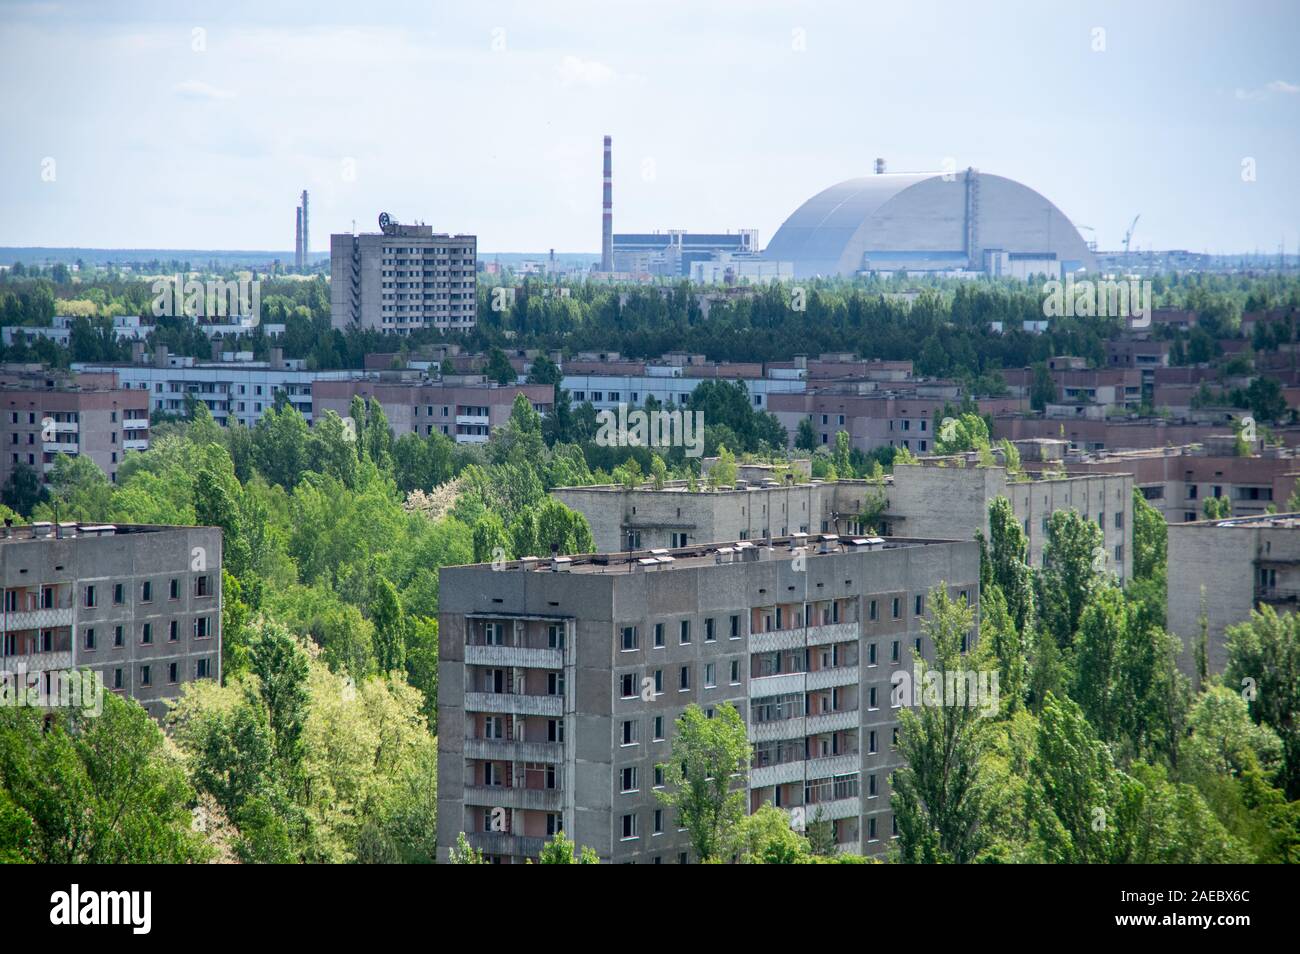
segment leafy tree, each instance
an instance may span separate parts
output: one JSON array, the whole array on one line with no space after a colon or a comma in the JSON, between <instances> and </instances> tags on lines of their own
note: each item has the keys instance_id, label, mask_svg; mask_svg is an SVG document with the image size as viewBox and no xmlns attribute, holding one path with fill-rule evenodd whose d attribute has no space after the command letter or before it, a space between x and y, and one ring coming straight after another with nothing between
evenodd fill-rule
<instances>
[{"instance_id":1,"label":"leafy tree","mask_svg":"<svg viewBox=\"0 0 1300 954\"><path fill-rule=\"evenodd\" d=\"M732 704L724 702L717 707L713 718L707 718L699 705L691 704L677 720L670 761L663 765L666 789L654 793L663 804L675 810L678 824L687 829L689 839L700 863L717 859L731 841L744 814L745 792L743 782L752 755L743 719Z\"/></svg>"},{"instance_id":2,"label":"leafy tree","mask_svg":"<svg viewBox=\"0 0 1300 954\"><path fill-rule=\"evenodd\" d=\"M538 864L599 864L599 859L595 851L589 847L583 847L578 851L577 846L560 830L544 845L538 860Z\"/></svg>"},{"instance_id":3,"label":"leafy tree","mask_svg":"<svg viewBox=\"0 0 1300 954\"><path fill-rule=\"evenodd\" d=\"M62 864L184 863L204 860L209 852L200 835L193 831L189 807L194 795L181 764L168 750L162 732L139 704L104 692L102 712L96 715L93 709L74 708L49 715L34 707L0 706L0 856L28 862Z\"/></svg>"},{"instance_id":4,"label":"leafy tree","mask_svg":"<svg viewBox=\"0 0 1300 954\"><path fill-rule=\"evenodd\" d=\"M393 584L381 576L374 582L369 610L374 629L375 654L379 670L386 673L397 670L404 670L406 665L406 650L410 635L410 621L403 611L400 598Z\"/></svg>"},{"instance_id":5,"label":"leafy tree","mask_svg":"<svg viewBox=\"0 0 1300 954\"><path fill-rule=\"evenodd\" d=\"M1167 558L1167 524L1159 510L1148 503L1139 488L1135 487L1133 493L1133 576L1138 579L1149 579L1159 575L1163 576Z\"/></svg>"},{"instance_id":6,"label":"leafy tree","mask_svg":"<svg viewBox=\"0 0 1300 954\"><path fill-rule=\"evenodd\" d=\"M46 499L47 493L35 469L21 461L13 465L9 476L0 490L0 502L18 514L31 515L37 505Z\"/></svg>"},{"instance_id":7,"label":"leafy tree","mask_svg":"<svg viewBox=\"0 0 1300 954\"><path fill-rule=\"evenodd\" d=\"M1038 578L1039 586L1038 600L1044 623L1062 648L1068 645L1077 629L1082 612L1101 582L1101 576L1096 566L1105 557L1103 533L1095 522L1083 518L1075 511L1058 511L1052 513L1048 521L1048 531L1044 549L1044 566Z\"/></svg>"},{"instance_id":8,"label":"leafy tree","mask_svg":"<svg viewBox=\"0 0 1300 954\"><path fill-rule=\"evenodd\" d=\"M899 830L898 853L904 863L967 862L974 860L987 842L981 823L988 811L988 793L981 777L981 757L984 746L981 710L967 699L967 704L933 704L922 697L922 705L900 709L900 750L905 764L893 773L891 803ZM966 663L962 649L974 626L973 610L963 602L952 600L942 584L929 591L930 617L922 624L934 647L935 661L933 669L922 659L917 660L918 677L928 683L931 676L938 676L940 685L954 675L962 685ZM921 693L920 684L912 689L914 697Z\"/></svg>"},{"instance_id":9,"label":"leafy tree","mask_svg":"<svg viewBox=\"0 0 1300 954\"><path fill-rule=\"evenodd\" d=\"M727 447L721 446L718 452L718 461L708 470L707 481L711 489L734 488L738 472L735 455Z\"/></svg>"},{"instance_id":10,"label":"leafy tree","mask_svg":"<svg viewBox=\"0 0 1300 954\"><path fill-rule=\"evenodd\" d=\"M489 379L503 386L515 383L517 379L517 373L511 364L506 354L499 348L492 348L489 353L487 365L484 372Z\"/></svg>"},{"instance_id":11,"label":"leafy tree","mask_svg":"<svg viewBox=\"0 0 1300 954\"><path fill-rule=\"evenodd\" d=\"M817 449L818 443L817 433L811 419L806 417L799 420L795 444L796 448L811 453Z\"/></svg>"},{"instance_id":12,"label":"leafy tree","mask_svg":"<svg viewBox=\"0 0 1300 954\"><path fill-rule=\"evenodd\" d=\"M1300 681L1295 677L1300 671L1300 635L1297 631L1297 615L1289 613L1279 616L1271 606L1262 603L1247 622L1227 628L1225 683L1243 693L1255 723L1270 727L1281 739L1283 750L1283 765L1279 780L1289 799L1300 799Z\"/></svg>"},{"instance_id":13,"label":"leafy tree","mask_svg":"<svg viewBox=\"0 0 1300 954\"><path fill-rule=\"evenodd\" d=\"M486 864L482 851L470 845L463 831L458 836L456 845L450 849L449 858L449 863L458 865L471 864Z\"/></svg>"},{"instance_id":14,"label":"leafy tree","mask_svg":"<svg viewBox=\"0 0 1300 954\"><path fill-rule=\"evenodd\" d=\"M563 373L558 365L547 356L539 354L533 360L527 378L527 383L534 384L551 385L558 388L563 378Z\"/></svg>"},{"instance_id":15,"label":"leafy tree","mask_svg":"<svg viewBox=\"0 0 1300 954\"><path fill-rule=\"evenodd\" d=\"M790 816L784 811L767 803L756 812L744 818L737 828L735 853L742 864L793 864L808 863L811 853L808 840L791 828Z\"/></svg>"}]
</instances>

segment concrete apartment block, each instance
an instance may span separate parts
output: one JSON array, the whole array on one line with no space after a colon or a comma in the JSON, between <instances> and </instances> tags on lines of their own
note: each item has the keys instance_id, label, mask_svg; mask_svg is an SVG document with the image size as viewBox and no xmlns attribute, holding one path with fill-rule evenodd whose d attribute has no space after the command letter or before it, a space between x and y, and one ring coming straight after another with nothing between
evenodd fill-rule
<instances>
[{"instance_id":1,"label":"concrete apartment block","mask_svg":"<svg viewBox=\"0 0 1300 954\"><path fill-rule=\"evenodd\" d=\"M896 464L888 495L889 503L884 532L905 534L910 537L951 536L966 539L979 529L988 537L988 503L998 495L1008 498L1029 539L1031 565L1041 566L1049 516L1056 510L1074 510L1087 519L1095 520L1104 532L1107 569L1124 581L1132 577L1132 475L1110 474L1085 477L1043 477L1020 481L1010 479L1004 467L954 466L941 467L932 463Z\"/></svg>"},{"instance_id":2,"label":"concrete apartment block","mask_svg":"<svg viewBox=\"0 0 1300 954\"><path fill-rule=\"evenodd\" d=\"M17 377L6 374L0 385L0 484L7 480L15 467L25 463L46 480L59 454L88 457L113 481L127 450L146 450L149 445L149 396L90 376L75 378L55 371Z\"/></svg>"},{"instance_id":3,"label":"concrete apartment block","mask_svg":"<svg viewBox=\"0 0 1300 954\"><path fill-rule=\"evenodd\" d=\"M5 596L0 622L0 670L8 680L21 676L29 687L43 680L47 689L60 670L89 669L99 673L107 689L138 700L155 718L166 713L165 700L178 696L184 683L201 678L221 679L221 582L222 536L219 528L36 523L30 526L0 528L0 582Z\"/></svg>"},{"instance_id":4,"label":"concrete apartment block","mask_svg":"<svg viewBox=\"0 0 1300 954\"><path fill-rule=\"evenodd\" d=\"M978 607L979 555L975 543L905 539L848 541L827 534L795 562L803 537L777 539L771 548L753 543L512 562L495 571L488 565L443 568L440 577L439 857L444 859L461 831L493 860L517 864L539 853L546 839L559 828L607 862L681 863L693 860L687 837L654 794L661 781L655 767L670 758L675 721L692 702L709 712L725 701L739 708L755 749L745 792L750 812L768 803L831 821L837 844L847 850L881 854L894 834L889 778L899 761L894 745L897 712L891 705L891 674L911 668L915 651L927 652L922 629L929 589L939 584Z\"/></svg>"},{"instance_id":5,"label":"concrete apartment block","mask_svg":"<svg viewBox=\"0 0 1300 954\"><path fill-rule=\"evenodd\" d=\"M1005 467L957 467L950 458L946 467L932 461L899 466L883 486L860 480L776 484L774 480L757 487L738 481L736 488L691 491L676 482L659 491L646 487L630 490L614 485L554 488L551 495L588 517L596 549L607 552L700 545L727 540L759 541L798 533L856 535L875 532L920 538L972 540L977 530L988 534L988 504L995 496L1006 496L1029 536L1031 561L1041 566L1047 519L1053 511L1073 509L1098 522L1104 532L1108 567L1123 580L1131 577L1132 525L1132 477L1126 474L1100 474L1088 477L1041 477L1025 481L1009 480ZM870 498L882 494L888 503L883 517L873 521L866 515Z\"/></svg>"},{"instance_id":6,"label":"concrete apartment block","mask_svg":"<svg viewBox=\"0 0 1300 954\"><path fill-rule=\"evenodd\" d=\"M554 386L533 384L500 386L473 376L464 384L418 378L408 380L408 373L393 372L394 380L388 380L385 374L367 374L365 380L317 382L312 391L313 415L320 415L331 409L343 417L349 416L352 397L375 398L380 403L395 436L411 433L423 436L440 433L460 443L486 443L493 429L508 422L516 395L523 393L540 414L550 413L554 400Z\"/></svg>"},{"instance_id":7,"label":"concrete apartment block","mask_svg":"<svg viewBox=\"0 0 1300 954\"><path fill-rule=\"evenodd\" d=\"M1200 638L1202 613L1207 626L1209 670L1221 674L1226 662L1224 634L1228 627L1248 620L1253 609L1265 602L1280 612L1295 610L1300 599L1300 514L1280 514L1169 525L1168 543L1167 626L1184 642L1179 666L1187 673L1194 672L1195 648Z\"/></svg>"},{"instance_id":8,"label":"concrete apartment block","mask_svg":"<svg viewBox=\"0 0 1300 954\"><path fill-rule=\"evenodd\" d=\"M477 293L476 236L435 233L428 225L401 225L384 221L382 233L331 234L331 326L339 330L366 329L404 334L427 327L460 332L476 325Z\"/></svg>"}]
</instances>

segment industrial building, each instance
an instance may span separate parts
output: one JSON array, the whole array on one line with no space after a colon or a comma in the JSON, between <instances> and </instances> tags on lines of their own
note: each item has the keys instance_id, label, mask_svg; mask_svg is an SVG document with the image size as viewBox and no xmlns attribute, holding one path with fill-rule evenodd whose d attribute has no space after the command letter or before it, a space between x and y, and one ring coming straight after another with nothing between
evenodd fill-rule
<instances>
[{"instance_id":1,"label":"industrial building","mask_svg":"<svg viewBox=\"0 0 1300 954\"><path fill-rule=\"evenodd\" d=\"M64 523L0 527L0 583L4 590L4 611L0 618L0 673L7 684L42 689L48 698L60 674L86 669L99 673L105 689L138 700L156 719L166 713L166 700L177 697L185 683L198 679L221 679L222 535L220 528Z\"/></svg>"},{"instance_id":2,"label":"industrial building","mask_svg":"<svg viewBox=\"0 0 1300 954\"><path fill-rule=\"evenodd\" d=\"M423 329L466 331L477 323L477 239L474 235L435 233L430 225L400 225L383 212L378 233L331 234L331 325L336 329L378 330L387 333L404 334Z\"/></svg>"},{"instance_id":3,"label":"industrial building","mask_svg":"<svg viewBox=\"0 0 1300 954\"><path fill-rule=\"evenodd\" d=\"M613 270L618 273L664 277L691 277L694 265L715 262L724 268L729 265L734 269L746 267L757 275L780 273L769 263L769 271L764 273L758 265L744 266L739 264L754 258L758 251L758 231L753 229L743 229L735 232L713 233L693 233L683 230L643 233L614 233L613 238Z\"/></svg>"},{"instance_id":4,"label":"industrial building","mask_svg":"<svg viewBox=\"0 0 1300 954\"><path fill-rule=\"evenodd\" d=\"M778 538L769 548L748 541L654 553L604 554L446 568L440 570L438 856L444 861L461 833L492 862L520 863L537 857L546 839L559 830L609 863L686 863L696 860L680 822L656 796L664 781L659 765L671 757L675 721L691 703L711 714L723 702L734 704L746 722L753 753L745 784L748 811L773 803L810 823L821 817L841 849L881 856L897 832L890 802L890 775L900 764L891 676L912 669L914 653L933 654L922 629L931 589L940 585L978 609L979 555L975 542L845 539L827 535L805 554L803 537Z\"/></svg>"},{"instance_id":5,"label":"industrial building","mask_svg":"<svg viewBox=\"0 0 1300 954\"><path fill-rule=\"evenodd\" d=\"M943 173L885 173L883 161L877 161L877 175L851 179L833 185L807 200L786 219L763 252L765 259L793 262L795 279L853 275L876 272L976 273L1026 278L1040 274L1054 279L1081 269L1096 271L1096 258L1075 227L1047 198L1019 182L973 169Z\"/></svg>"}]
</instances>

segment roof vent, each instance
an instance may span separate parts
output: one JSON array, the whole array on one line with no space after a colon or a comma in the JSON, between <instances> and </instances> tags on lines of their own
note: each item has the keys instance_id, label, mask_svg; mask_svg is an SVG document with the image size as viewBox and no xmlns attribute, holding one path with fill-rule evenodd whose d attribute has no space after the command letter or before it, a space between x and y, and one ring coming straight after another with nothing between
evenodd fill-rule
<instances>
[{"instance_id":1,"label":"roof vent","mask_svg":"<svg viewBox=\"0 0 1300 954\"><path fill-rule=\"evenodd\" d=\"M886 162L884 158L875 158L875 172L877 175L884 174L886 170Z\"/></svg>"}]
</instances>

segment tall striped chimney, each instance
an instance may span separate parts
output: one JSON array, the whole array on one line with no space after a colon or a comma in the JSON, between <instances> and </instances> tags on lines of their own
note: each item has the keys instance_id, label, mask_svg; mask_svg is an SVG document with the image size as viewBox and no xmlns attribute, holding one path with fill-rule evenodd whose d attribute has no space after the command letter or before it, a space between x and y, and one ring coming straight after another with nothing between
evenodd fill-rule
<instances>
[{"instance_id":1,"label":"tall striped chimney","mask_svg":"<svg viewBox=\"0 0 1300 954\"><path fill-rule=\"evenodd\" d=\"M603 183L602 239L601 272L613 272L612 205L612 139L607 134L604 138Z\"/></svg>"},{"instance_id":2,"label":"tall striped chimney","mask_svg":"<svg viewBox=\"0 0 1300 954\"><path fill-rule=\"evenodd\" d=\"M300 205L296 210L295 258L294 259L294 266L296 270L301 270L303 262L302 249L302 209Z\"/></svg>"},{"instance_id":3,"label":"tall striped chimney","mask_svg":"<svg viewBox=\"0 0 1300 954\"><path fill-rule=\"evenodd\" d=\"M310 252L309 235L308 192L303 189L302 196L301 212L302 224L302 255L303 259L302 266L305 268L309 266L309 256Z\"/></svg>"}]
</instances>

